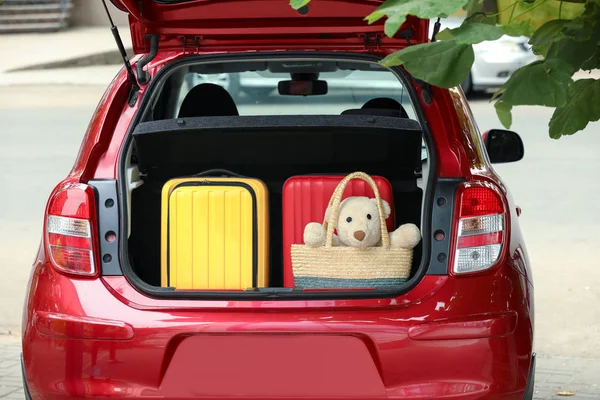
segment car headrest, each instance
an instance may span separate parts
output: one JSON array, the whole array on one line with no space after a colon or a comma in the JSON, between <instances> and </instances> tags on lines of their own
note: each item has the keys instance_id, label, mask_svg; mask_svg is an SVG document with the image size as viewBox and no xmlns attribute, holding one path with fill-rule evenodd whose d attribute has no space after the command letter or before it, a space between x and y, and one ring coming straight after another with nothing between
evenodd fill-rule
<instances>
[{"instance_id":1,"label":"car headrest","mask_svg":"<svg viewBox=\"0 0 600 400\"><path fill-rule=\"evenodd\" d=\"M397 109L385 109L371 108L367 109L362 107L361 109L350 109L346 110L341 113L343 115L366 115L379 116L400 118L403 117L401 111Z\"/></svg>"},{"instance_id":2,"label":"car headrest","mask_svg":"<svg viewBox=\"0 0 600 400\"><path fill-rule=\"evenodd\" d=\"M408 118L408 114L402 105L396 99L388 98L381 97L379 98L375 98L368 101L362 106L362 109L382 109L399 110L400 116L402 118Z\"/></svg>"},{"instance_id":3,"label":"car headrest","mask_svg":"<svg viewBox=\"0 0 600 400\"><path fill-rule=\"evenodd\" d=\"M184 100L179 111L178 118L192 117L215 116L238 116L239 114L236 104L230 94L222 87L218 85L210 83L205 83L194 87L193 89L189 91Z\"/></svg>"}]
</instances>

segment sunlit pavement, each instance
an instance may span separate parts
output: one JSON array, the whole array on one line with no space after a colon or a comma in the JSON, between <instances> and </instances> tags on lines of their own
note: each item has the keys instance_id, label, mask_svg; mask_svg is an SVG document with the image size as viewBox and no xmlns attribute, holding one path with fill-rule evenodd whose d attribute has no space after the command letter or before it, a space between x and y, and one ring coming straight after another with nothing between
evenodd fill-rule
<instances>
[{"instance_id":1,"label":"sunlit pavement","mask_svg":"<svg viewBox=\"0 0 600 400\"><path fill-rule=\"evenodd\" d=\"M596 205L600 192L600 180L596 177L600 167L600 123L591 124L584 132L555 141L548 137L547 123L552 110L536 107L523 107L515 109L513 129L522 135L526 148L525 159L519 163L496 166L523 212L520 221L531 258L535 282L536 318L536 351L542 356L538 362L538 399L547 398L559 390L576 390L579 398L600 398L596 384L600 384L600 368L595 360L600 360L600 308L597 303L600 296L600 248L597 244L597 228L600 224L600 209ZM90 117L104 90L100 85L74 86L58 86L21 85L0 87L0 231L0 273L7 278L0 282L0 332L16 334L19 329L25 286L40 237L43 212L47 197L54 185L68 173L75 158ZM0 376L10 378L6 382L0 377L0 396L20 396L14 376L18 362L18 342L9 338L1 344ZM480 130L501 127L487 98L481 96L470 102ZM286 113L286 108L275 107L272 100L262 105L240 104L241 113ZM339 105L322 105L322 111L338 109Z\"/></svg>"}]
</instances>

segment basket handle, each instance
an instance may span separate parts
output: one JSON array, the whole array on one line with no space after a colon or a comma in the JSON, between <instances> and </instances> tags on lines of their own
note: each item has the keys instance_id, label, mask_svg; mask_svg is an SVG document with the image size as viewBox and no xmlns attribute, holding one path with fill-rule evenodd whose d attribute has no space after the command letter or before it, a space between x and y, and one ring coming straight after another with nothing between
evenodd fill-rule
<instances>
[{"instance_id":1,"label":"basket handle","mask_svg":"<svg viewBox=\"0 0 600 400\"><path fill-rule=\"evenodd\" d=\"M367 182L371 187L375 195L376 203L379 211L382 247L386 248L389 247L389 234L387 230L382 202L378 188L374 180L366 173L358 171L348 175L338 184L331 197L329 203L329 207L331 207L331 211L329 214L329 220L324 219L323 226L326 228L327 232L325 247L332 247L334 230L339 216L339 209L343 194L348 183L353 179L361 179Z\"/></svg>"}]
</instances>

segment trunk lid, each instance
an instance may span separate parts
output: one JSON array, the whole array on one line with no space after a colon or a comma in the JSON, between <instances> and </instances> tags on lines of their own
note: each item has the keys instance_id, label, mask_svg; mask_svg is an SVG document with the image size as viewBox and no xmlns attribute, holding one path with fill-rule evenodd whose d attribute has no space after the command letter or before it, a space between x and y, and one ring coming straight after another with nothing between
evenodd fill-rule
<instances>
[{"instance_id":1,"label":"trunk lid","mask_svg":"<svg viewBox=\"0 0 600 400\"><path fill-rule=\"evenodd\" d=\"M320 0L309 3L305 9L295 10L284 0L112 0L116 7L129 14L130 25L134 54L147 53L149 49L144 37L148 34L160 34L159 49L176 49L189 50L189 43L193 42L196 50L202 47L204 39L213 46L223 43L242 45L249 50L264 48L265 43L276 42L283 50L292 43L316 48L323 42L330 48L337 43L341 48L372 47L395 50L406 46L408 36L412 45L428 41L429 21L410 16L393 38L386 38L383 32L384 19L370 25L364 19L381 4L383 0Z\"/></svg>"}]
</instances>

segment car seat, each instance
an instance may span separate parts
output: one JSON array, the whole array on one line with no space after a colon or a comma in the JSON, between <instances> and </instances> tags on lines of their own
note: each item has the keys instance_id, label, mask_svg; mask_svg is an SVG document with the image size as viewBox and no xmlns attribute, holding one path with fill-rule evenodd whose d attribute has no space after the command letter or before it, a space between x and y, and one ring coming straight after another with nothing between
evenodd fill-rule
<instances>
[{"instance_id":1,"label":"car seat","mask_svg":"<svg viewBox=\"0 0 600 400\"><path fill-rule=\"evenodd\" d=\"M193 117L216 116L238 116L239 114L236 104L230 94L222 87L218 85L210 83L203 83L191 89L184 99L179 111L178 118Z\"/></svg>"},{"instance_id":2,"label":"car seat","mask_svg":"<svg viewBox=\"0 0 600 400\"><path fill-rule=\"evenodd\" d=\"M408 118L408 114L402 105L396 99L380 97L382 98L375 98L368 101L359 109L352 109L346 110L341 113L343 115L368 115L385 116L403 118Z\"/></svg>"}]
</instances>

